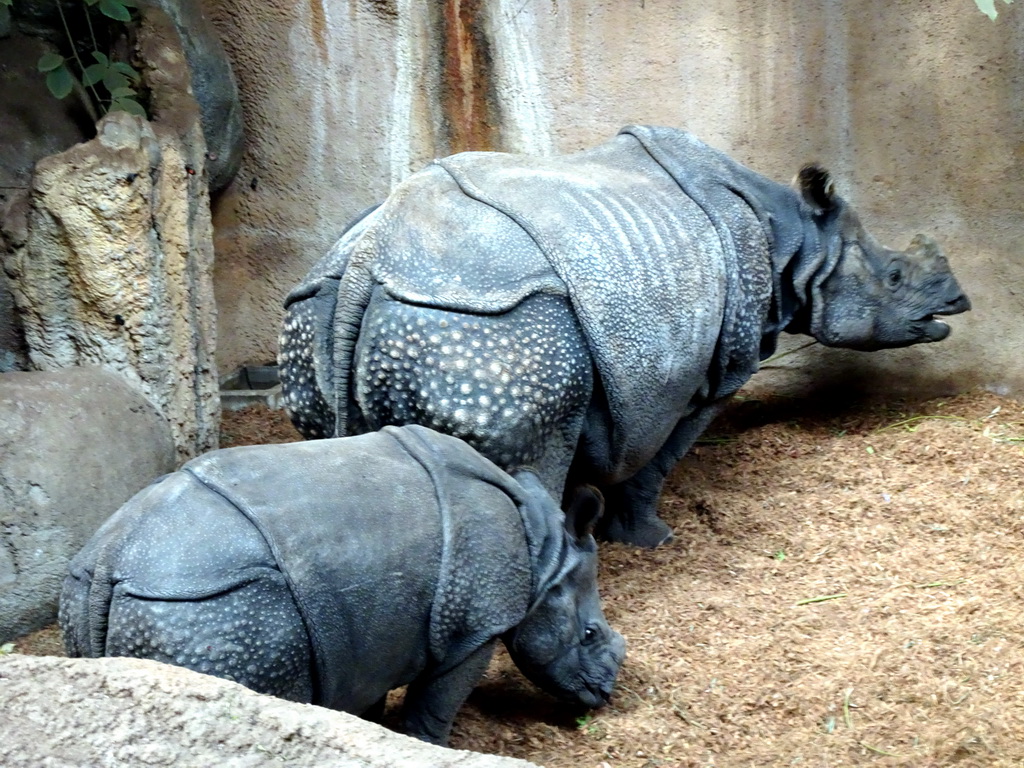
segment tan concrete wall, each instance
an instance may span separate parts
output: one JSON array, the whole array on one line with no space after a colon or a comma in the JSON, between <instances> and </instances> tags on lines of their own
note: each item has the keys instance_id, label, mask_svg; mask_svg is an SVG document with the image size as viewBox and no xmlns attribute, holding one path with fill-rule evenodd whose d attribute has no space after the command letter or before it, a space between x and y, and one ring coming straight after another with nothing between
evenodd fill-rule
<instances>
[{"instance_id":1,"label":"tan concrete wall","mask_svg":"<svg viewBox=\"0 0 1024 768\"><path fill-rule=\"evenodd\" d=\"M349 217L382 197L392 184L433 157L469 147L541 152L570 151L602 141L628 122L683 126L767 176L786 181L805 160L820 160L835 172L841 192L858 205L867 224L885 243L903 248L916 231L929 232L942 243L976 309L952 320L953 337L942 344L867 355L816 349L785 359L801 370L788 378L862 375L887 387L941 389L979 384L1024 394L1024 258L1024 182L1024 7L1007 5L992 23L969 0L921 2L917 0L724 0L715 4L686 0L207 0L232 57L242 90L248 136L243 170L215 208L221 369L274 357L281 298L333 241Z\"/></svg>"}]
</instances>

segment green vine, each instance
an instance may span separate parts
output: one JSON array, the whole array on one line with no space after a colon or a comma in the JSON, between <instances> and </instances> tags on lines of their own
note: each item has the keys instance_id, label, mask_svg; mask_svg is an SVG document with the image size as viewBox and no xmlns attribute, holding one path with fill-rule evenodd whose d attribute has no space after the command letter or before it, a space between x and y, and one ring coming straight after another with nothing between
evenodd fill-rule
<instances>
[{"instance_id":1,"label":"green vine","mask_svg":"<svg viewBox=\"0 0 1024 768\"><path fill-rule=\"evenodd\" d=\"M92 50L80 51L72 34L61 0L57 0L56 5L71 53L70 59L58 53L46 53L38 60L37 69L46 75L46 86L53 96L59 99L67 97L74 89L75 77L70 66L74 62L80 81L89 91L102 113L119 110L146 118L146 111L139 101L140 74L127 62L113 61L104 53L100 51L93 25L91 9L95 7L105 16L115 21L129 23L132 19L130 8L137 7L136 0L84 0L83 10ZM0 5L11 7L14 0L0 0ZM85 63L82 56L91 57L92 63Z\"/></svg>"}]
</instances>

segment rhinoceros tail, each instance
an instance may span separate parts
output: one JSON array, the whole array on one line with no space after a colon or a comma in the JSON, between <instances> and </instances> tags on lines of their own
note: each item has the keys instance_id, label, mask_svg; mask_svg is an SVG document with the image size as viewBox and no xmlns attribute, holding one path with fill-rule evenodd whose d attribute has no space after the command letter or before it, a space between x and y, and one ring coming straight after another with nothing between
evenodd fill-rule
<instances>
[{"instance_id":1,"label":"rhinoceros tail","mask_svg":"<svg viewBox=\"0 0 1024 768\"><path fill-rule=\"evenodd\" d=\"M66 576L60 597L58 619L63 634L65 649L68 656L92 658L102 655L102 646L97 647L94 643L90 606L90 597L92 592L93 580L90 574L77 568ZM108 588L106 595L108 609L111 592ZM106 612L101 619L105 627Z\"/></svg>"},{"instance_id":2,"label":"rhinoceros tail","mask_svg":"<svg viewBox=\"0 0 1024 768\"><path fill-rule=\"evenodd\" d=\"M354 353L364 315L372 297L375 282L369 270L361 265L351 265L338 285L333 322L333 366L331 370L334 399L333 403L335 418L333 435L339 437L360 431L349 416L356 416L352 386L352 373Z\"/></svg>"},{"instance_id":3,"label":"rhinoceros tail","mask_svg":"<svg viewBox=\"0 0 1024 768\"><path fill-rule=\"evenodd\" d=\"M65 579L62 589L59 603L58 620L62 632L65 649L68 656L73 657L88 656L88 642L86 621L89 583L72 575L68 575Z\"/></svg>"}]
</instances>

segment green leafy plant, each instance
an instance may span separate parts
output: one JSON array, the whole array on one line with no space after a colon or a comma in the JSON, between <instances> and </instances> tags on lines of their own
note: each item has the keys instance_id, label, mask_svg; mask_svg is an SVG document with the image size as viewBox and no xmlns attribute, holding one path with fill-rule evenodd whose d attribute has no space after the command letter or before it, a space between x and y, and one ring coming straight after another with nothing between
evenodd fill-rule
<instances>
[{"instance_id":1,"label":"green leafy plant","mask_svg":"<svg viewBox=\"0 0 1024 768\"><path fill-rule=\"evenodd\" d=\"M576 726L578 731L585 733L590 736L601 738L602 734L601 728L596 719L593 715L588 714L576 718Z\"/></svg>"},{"instance_id":2,"label":"green leafy plant","mask_svg":"<svg viewBox=\"0 0 1024 768\"><path fill-rule=\"evenodd\" d=\"M976 5L980 11L987 15L990 19L995 20L998 14L995 4L996 0L975 0ZM1011 4L1014 0L1003 0L1007 5Z\"/></svg>"},{"instance_id":3,"label":"green leafy plant","mask_svg":"<svg viewBox=\"0 0 1024 768\"><path fill-rule=\"evenodd\" d=\"M96 9L104 16L115 21L126 23L132 20L130 8L136 7L136 0L84 0L83 11L92 47L92 51L79 51L61 3L57 0L56 5L71 52L70 59L58 53L47 53L42 56L37 65L38 70L46 75L46 86L56 98L63 99L73 91L75 79L71 68L72 62L84 87L88 88L94 100L103 113L119 110L143 117L147 115L139 100L138 87L141 79L139 73L126 62L112 60L100 50L92 20L92 8ZM11 6L14 0L0 0L0 4ZM91 63L83 62L83 57L92 59Z\"/></svg>"}]
</instances>

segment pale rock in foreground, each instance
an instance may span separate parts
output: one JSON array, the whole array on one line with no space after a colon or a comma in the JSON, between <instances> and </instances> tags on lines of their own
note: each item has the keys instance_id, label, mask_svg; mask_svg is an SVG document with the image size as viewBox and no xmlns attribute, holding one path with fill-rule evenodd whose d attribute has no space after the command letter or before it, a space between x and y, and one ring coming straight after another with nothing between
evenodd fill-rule
<instances>
[{"instance_id":1,"label":"pale rock in foreground","mask_svg":"<svg viewBox=\"0 0 1024 768\"><path fill-rule=\"evenodd\" d=\"M250 691L239 684L152 661L119 658L73 659L13 655L0 658L0 709L5 737L0 741L0 764L9 768L48 766L219 766L229 768L282 765L314 765L320 768L426 768L527 768L534 764L520 760L436 747L346 714L310 705L294 703Z\"/></svg>"}]
</instances>

